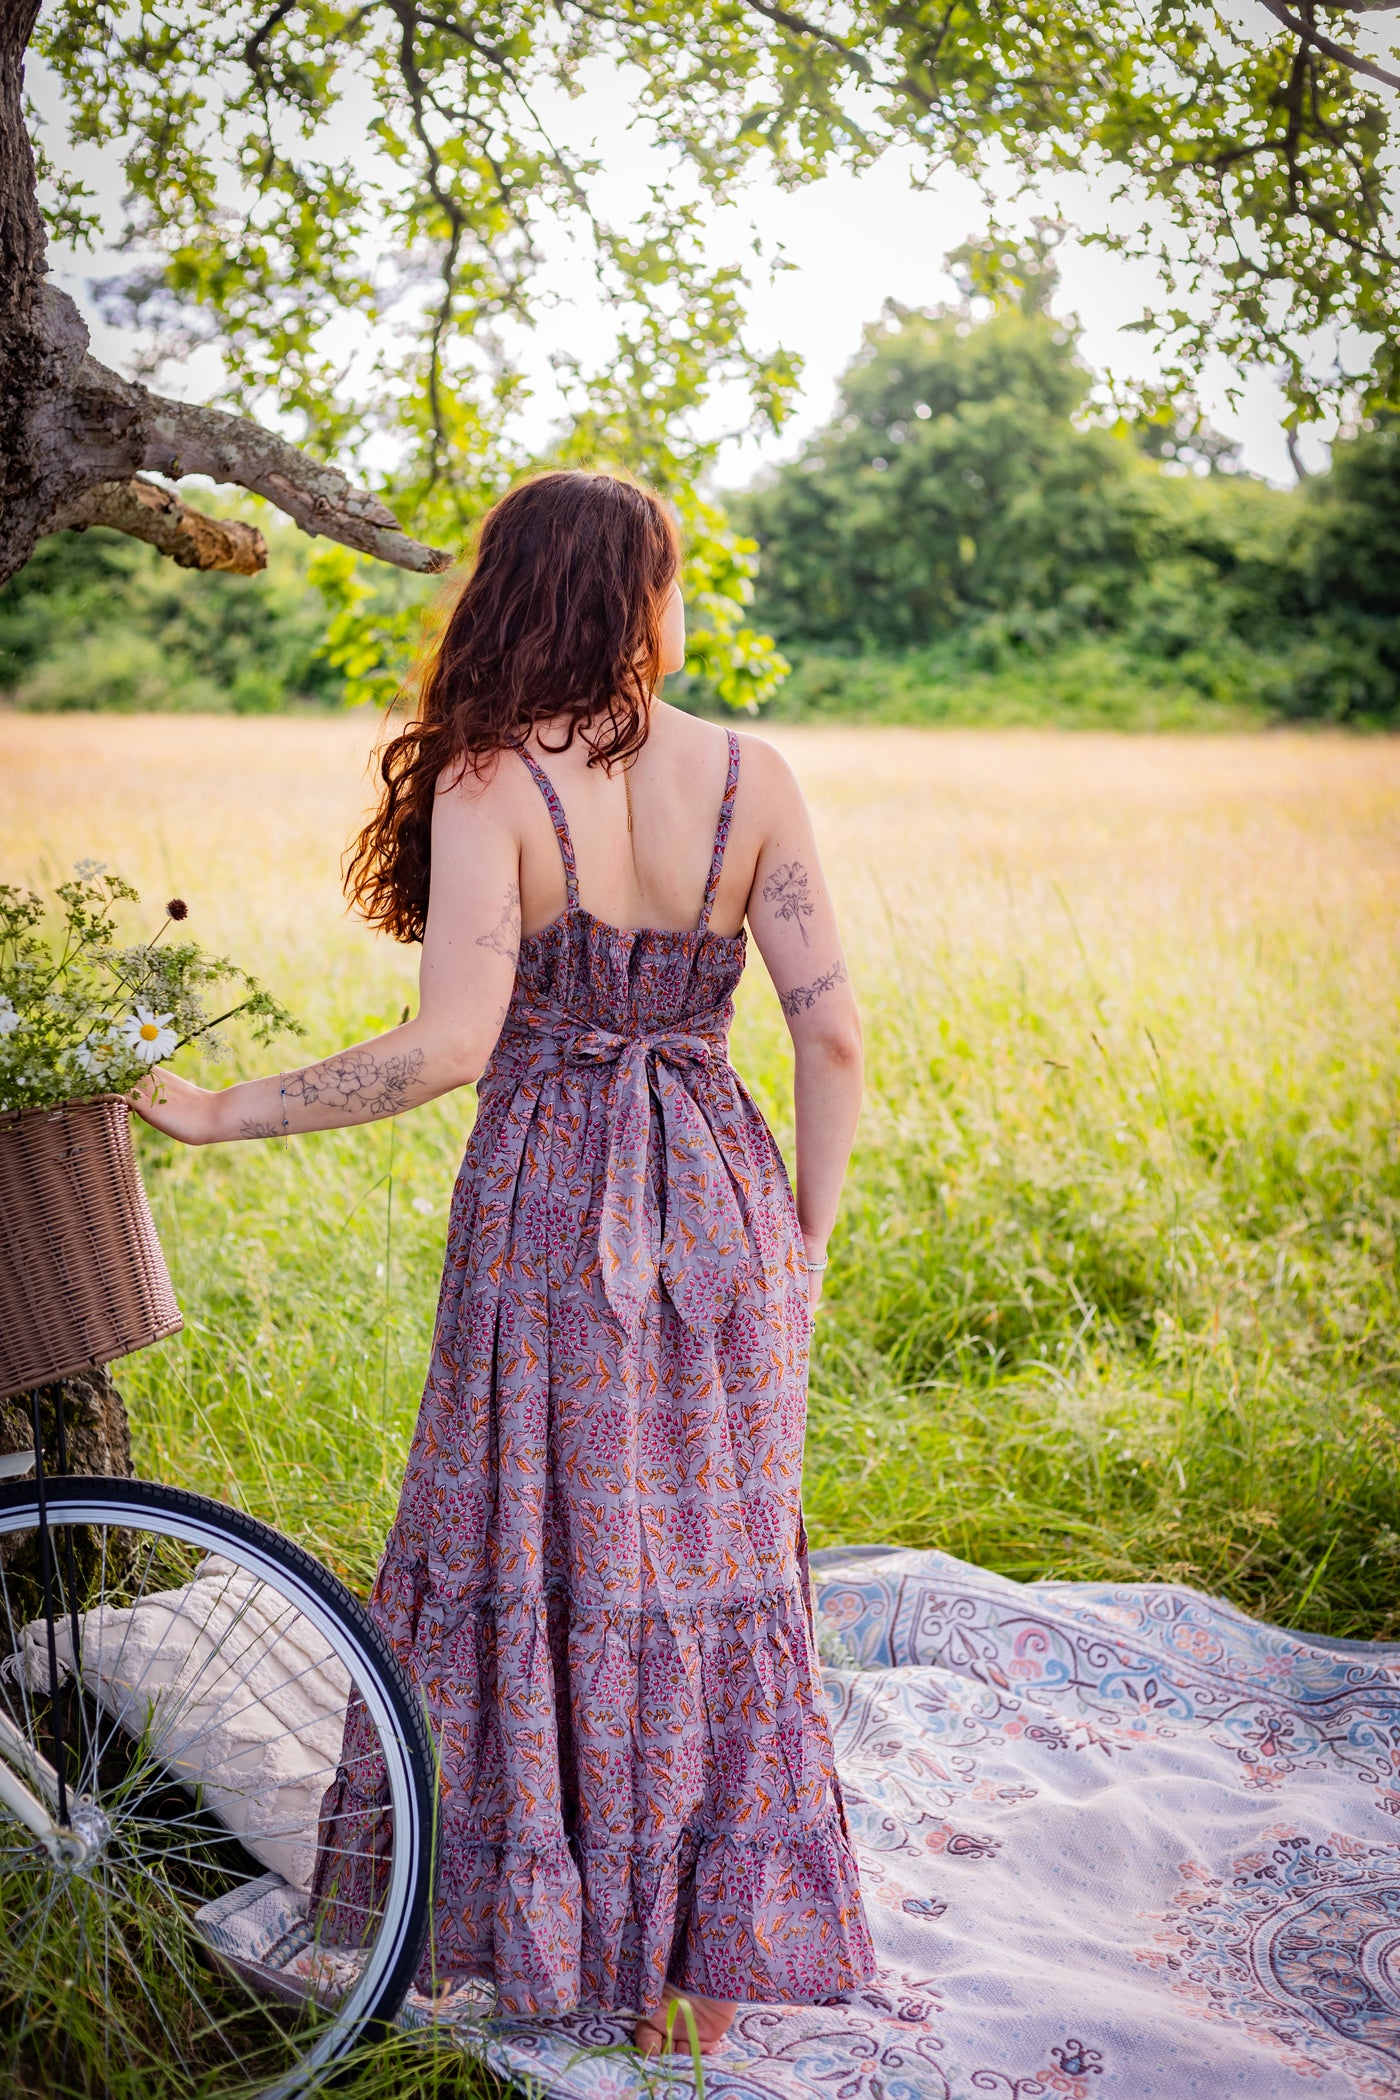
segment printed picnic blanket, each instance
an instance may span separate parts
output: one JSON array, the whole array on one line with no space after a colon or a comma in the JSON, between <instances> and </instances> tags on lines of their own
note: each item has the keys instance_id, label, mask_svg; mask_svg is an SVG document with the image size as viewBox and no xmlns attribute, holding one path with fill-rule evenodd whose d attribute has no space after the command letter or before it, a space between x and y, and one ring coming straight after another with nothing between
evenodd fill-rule
<instances>
[{"instance_id":1,"label":"printed picnic blanket","mask_svg":"<svg viewBox=\"0 0 1400 2100\"><path fill-rule=\"evenodd\" d=\"M820 1645L842 1781L882 1972L870 1988L824 2008L741 2007L726 2052L705 2064L711 2100L967 2100L990 2093L1006 2100L1186 2100L1400 2096L1400 1649L1283 1633L1184 1587L1011 1582L936 1552L847 1549L814 1556ZM463 2044L564 2100L630 2100L659 2090L655 2071L616 2051L625 2027L603 2016L497 2023L468 1991L459 2006ZM409 1999L404 2018L416 2026L433 2017L427 2001Z\"/></svg>"}]
</instances>

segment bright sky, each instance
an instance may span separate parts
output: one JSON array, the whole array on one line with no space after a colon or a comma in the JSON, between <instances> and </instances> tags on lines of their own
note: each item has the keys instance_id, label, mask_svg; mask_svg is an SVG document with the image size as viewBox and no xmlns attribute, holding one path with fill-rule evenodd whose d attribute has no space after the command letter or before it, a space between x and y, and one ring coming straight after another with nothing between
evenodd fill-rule
<instances>
[{"instance_id":1,"label":"bright sky","mask_svg":"<svg viewBox=\"0 0 1400 2100\"><path fill-rule=\"evenodd\" d=\"M808 188L786 194L770 181L754 180L713 223L714 251L725 256L747 254L754 232L768 254L780 250L790 267L775 274L754 267L751 339L765 347L780 343L803 359L804 383L798 414L780 439L729 441L721 453L718 478L726 486L743 485L767 462L790 453L831 411L840 374L858 348L863 325L877 317L887 297L911 306L934 305L955 295L942 263L950 249L987 230L987 209L969 181L951 171L916 189L909 156L893 154L861 175L836 175ZM1149 339L1125 330L1162 292L1153 272L1069 239L1060 251L1062 282L1057 307L1083 324L1082 354L1096 370L1149 378L1156 369ZM605 217L624 220L658 171L658 159L630 125L625 80L599 72L585 96L550 113L578 148L594 147L605 164L596 199ZM590 293L586 265L560 240L539 281L559 302L523 350L538 396L523 426L527 440L544 437L555 400L548 351L563 344L587 357L606 354L606 323ZM1245 467L1283 483L1293 480L1280 427L1278 394L1267 376L1255 375L1236 409L1226 401L1228 375L1223 368L1206 374L1199 391L1210 421L1241 445ZM121 369L128 369L132 340L95 319L87 280L131 269L131 255L53 250L53 273L89 315L96 354ZM160 383L170 391L208 399L218 380L213 354L199 353L188 366L163 372ZM122 185L116 161L84 150L79 167L115 216ZM1087 185L1061 202L1072 224L1101 223L1111 207ZM740 402L718 400L711 429L732 429L740 418ZM1322 436L1303 433L1303 457L1314 466L1326 461ZM52 107L52 92L31 64L31 82L41 104ZM1026 201L1015 217L1028 222L1037 205Z\"/></svg>"}]
</instances>

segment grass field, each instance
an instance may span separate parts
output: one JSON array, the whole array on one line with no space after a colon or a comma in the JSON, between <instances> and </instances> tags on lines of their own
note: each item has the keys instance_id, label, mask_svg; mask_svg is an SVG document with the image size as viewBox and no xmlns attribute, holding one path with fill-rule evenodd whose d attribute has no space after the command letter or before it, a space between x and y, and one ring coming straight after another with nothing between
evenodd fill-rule
<instances>
[{"instance_id":1,"label":"grass field","mask_svg":"<svg viewBox=\"0 0 1400 2100\"><path fill-rule=\"evenodd\" d=\"M868 1022L869 1097L816 1344L806 1484L812 1540L932 1544L1012 1574L1186 1579L1276 1620L1337 1634L1400 1635L1400 1381L1397 1084L1400 1079L1400 744L1317 735L1191 738L815 727L774 730L810 791ZM375 1130L191 1155L143 1132L141 1153L187 1320L184 1335L121 1366L143 1469L237 1500L302 1538L363 1587L391 1515L428 1344L447 1198L472 1113L465 1095ZM138 883L154 910L175 891L191 902L191 931L257 970L306 1020L308 1055L382 1027L413 995L414 959L344 918L337 857L365 793L366 728L352 720L0 715L0 878L52 878L81 855L100 856ZM780 1015L759 967L742 991L734 1056L787 1143L789 1069Z\"/></svg>"}]
</instances>

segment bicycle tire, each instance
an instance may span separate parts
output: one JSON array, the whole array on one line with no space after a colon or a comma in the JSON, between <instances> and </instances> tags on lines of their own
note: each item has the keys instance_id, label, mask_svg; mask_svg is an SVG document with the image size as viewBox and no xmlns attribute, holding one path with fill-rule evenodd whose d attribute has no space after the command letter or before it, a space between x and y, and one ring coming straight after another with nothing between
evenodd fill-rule
<instances>
[{"instance_id":1,"label":"bicycle tire","mask_svg":"<svg viewBox=\"0 0 1400 2100\"><path fill-rule=\"evenodd\" d=\"M152 1482L87 1476L48 1476L44 1488L49 1529L98 1526L119 1534L150 1534L189 1549L232 1560L284 1596L348 1663L354 1683L392 1756L393 1841L385 1921L361 1982L348 1992L345 2013L331 2020L304 2059L261 2090L261 2100L285 2100L327 2074L351 2049L386 2032L417 1971L430 1925L434 1835L434 1763L430 1736L417 1693L369 1611L334 1574L296 1542L247 1513L193 1492ZM39 1501L33 1482L0 1486L0 1541L39 1526Z\"/></svg>"}]
</instances>

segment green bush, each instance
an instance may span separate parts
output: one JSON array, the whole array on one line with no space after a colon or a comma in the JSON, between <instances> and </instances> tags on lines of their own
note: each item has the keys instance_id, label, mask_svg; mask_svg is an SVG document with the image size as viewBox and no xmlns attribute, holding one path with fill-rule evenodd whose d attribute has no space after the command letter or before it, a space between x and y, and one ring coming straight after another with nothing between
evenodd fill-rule
<instances>
[{"instance_id":1,"label":"green bush","mask_svg":"<svg viewBox=\"0 0 1400 2100\"><path fill-rule=\"evenodd\" d=\"M144 544L107 530L57 534L41 542L29 564L0 591L0 691L22 708L49 711L80 709L264 712L297 703L338 705L343 679L318 654L329 618L324 600L306 577L311 543L290 527L270 528L268 569L254 578L183 570Z\"/></svg>"},{"instance_id":2,"label":"green bush","mask_svg":"<svg viewBox=\"0 0 1400 2100\"><path fill-rule=\"evenodd\" d=\"M763 551L755 612L798 666L772 710L918 721L1084 720L1133 726L1302 718L1380 725L1400 720L1400 432L1386 424L1337 443L1330 472L1288 492L1235 472L1220 441L1166 439L1155 422L1107 430L1086 422L1090 376L1078 360L1073 333L1043 311L1043 298L974 320L966 306L927 314L889 305L847 374L837 415L803 452L737 506Z\"/></svg>"}]
</instances>

